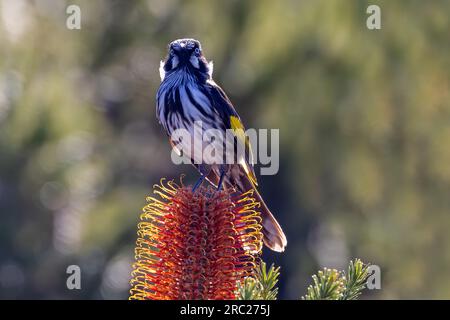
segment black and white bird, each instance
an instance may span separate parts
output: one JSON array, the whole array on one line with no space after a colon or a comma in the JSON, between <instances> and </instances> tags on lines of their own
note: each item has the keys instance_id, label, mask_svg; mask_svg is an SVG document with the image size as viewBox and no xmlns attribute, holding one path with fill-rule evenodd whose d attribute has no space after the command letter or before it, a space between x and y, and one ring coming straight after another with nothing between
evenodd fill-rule
<instances>
[{"instance_id":1,"label":"black and white bird","mask_svg":"<svg viewBox=\"0 0 450 320\"><path fill-rule=\"evenodd\" d=\"M226 94L212 79L213 67L212 62L208 62L203 54L200 42L193 39L178 39L169 44L167 58L161 62L160 69L161 83L157 95L157 118L164 128L175 151L189 158L192 163L198 170L201 176L194 189L198 187L205 178L219 188L232 188L241 193L253 189L255 199L261 203L261 212L264 240L265 245L274 251L283 252L287 243L286 237L279 224L268 208L257 190L257 182L253 166L253 161L249 139L241 134L245 129L240 118ZM224 146L227 129L232 129L235 134L235 143L247 151L240 155L235 156L233 163L219 162L216 158L210 159L202 152L207 145L204 140L191 143L185 139L173 139L176 129L183 129L195 138L195 130L201 130L200 135L210 129L216 129L223 133L222 139L215 136L214 142L218 150ZM201 127L194 124L201 122ZM237 151L235 146L232 151Z\"/></svg>"}]
</instances>

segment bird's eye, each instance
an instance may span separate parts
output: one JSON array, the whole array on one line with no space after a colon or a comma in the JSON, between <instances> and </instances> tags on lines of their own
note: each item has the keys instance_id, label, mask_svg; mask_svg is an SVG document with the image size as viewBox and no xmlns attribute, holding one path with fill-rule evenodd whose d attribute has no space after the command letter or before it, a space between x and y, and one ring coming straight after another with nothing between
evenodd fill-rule
<instances>
[{"instance_id":1,"label":"bird's eye","mask_svg":"<svg viewBox=\"0 0 450 320\"><path fill-rule=\"evenodd\" d=\"M169 53L171 57L172 56L174 55L174 49L170 49Z\"/></svg>"},{"instance_id":2,"label":"bird's eye","mask_svg":"<svg viewBox=\"0 0 450 320\"><path fill-rule=\"evenodd\" d=\"M201 55L200 54L200 49L199 48L195 48L195 50L194 51L197 56Z\"/></svg>"}]
</instances>

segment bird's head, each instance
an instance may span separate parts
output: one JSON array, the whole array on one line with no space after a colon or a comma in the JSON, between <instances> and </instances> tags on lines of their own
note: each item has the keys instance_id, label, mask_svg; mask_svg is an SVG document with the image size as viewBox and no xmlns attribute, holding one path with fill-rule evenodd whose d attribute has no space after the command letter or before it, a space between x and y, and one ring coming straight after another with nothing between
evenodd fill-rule
<instances>
[{"instance_id":1,"label":"bird's head","mask_svg":"<svg viewBox=\"0 0 450 320\"><path fill-rule=\"evenodd\" d=\"M184 68L188 68L193 72L203 76L211 77L212 73L212 63L207 61L203 54L200 42L194 39L179 39L171 42L168 46L168 54L166 59L161 61L160 72L162 81L166 73L167 73Z\"/></svg>"}]
</instances>

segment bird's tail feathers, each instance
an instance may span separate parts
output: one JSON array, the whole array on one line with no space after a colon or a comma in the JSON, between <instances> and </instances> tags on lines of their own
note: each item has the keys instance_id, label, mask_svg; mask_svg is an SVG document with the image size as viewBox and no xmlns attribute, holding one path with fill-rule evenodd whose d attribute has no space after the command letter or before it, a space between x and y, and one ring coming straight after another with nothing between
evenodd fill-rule
<instances>
[{"instance_id":1,"label":"bird's tail feathers","mask_svg":"<svg viewBox=\"0 0 450 320\"><path fill-rule=\"evenodd\" d=\"M263 233L264 236L263 239L265 245L272 250L278 252L283 252L287 244L287 240L285 235L281 227L265 203L262 197L254 185L246 176L244 177L240 176L243 183L244 190L253 190L253 197L261 204L260 211L262 219Z\"/></svg>"}]
</instances>

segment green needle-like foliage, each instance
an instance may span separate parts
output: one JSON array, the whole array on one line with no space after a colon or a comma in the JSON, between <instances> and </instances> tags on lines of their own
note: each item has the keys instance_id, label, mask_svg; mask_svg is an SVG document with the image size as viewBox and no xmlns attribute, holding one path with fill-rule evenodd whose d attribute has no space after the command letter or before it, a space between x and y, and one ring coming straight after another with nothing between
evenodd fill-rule
<instances>
[{"instance_id":1,"label":"green needle-like foliage","mask_svg":"<svg viewBox=\"0 0 450 320\"><path fill-rule=\"evenodd\" d=\"M238 300L276 300L278 293L277 283L280 272L279 273L280 268L276 267L272 264L268 270L265 262L262 262L257 270L254 278L250 277L246 278L243 284L238 283Z\"/></svg>"},{"instance_id":2,"label":"green needle-like foliage","mask_svg":"<svg viewBox=\"0 0 450 320\"><path fill-rule=\"evenodd\" d=\"M261 299L266 300L276 300L278 293L278 289L276 285L278 281L280 267L276 267L272 264L267 272L267 266L265 262L262 262L257 272L257 278L260 283L262 288L261 293Z\"/></svg>"},{"instance_id":3,"label":"green needle-like foliage","mask_svg":"<svg viewBox=\"0 0 450 320\"><path fill-rule=\"evenodd\" d=\"M366 285L368 276L368 265L363 264L362 260L356 259L355 261L351 261L349 265L346 277L344 279L344 290L342 295L341 300L353 300L357 299Z\"/></svg>"},{"instance_id":4,"label":"green needle-like foliage","mask_svg":"<svg viewBox=\"0 0 450 320\"><path fill-rule=\"evenodd\" d=\"M308 287L306 295L301 298L305 300L354 300L360 295L366 284L368 275L368 265L363 264L361 260L357 259L355 261L351 261L347 270L347 274L343 271L340 272L334 269L325 268L323 271L319 271L317 275L312 276L314 284Z\"/></svg>"},{"instance_id":5,"label":"green needle-like foliage","mask_svg":"<svg viewBox=\"0 0 450 320\"><path fill-rule=\"evenodd\" d=\"M358 298L363 290L366 286L368 275L368 265L363 263L360 259L355 259L350 262L346 272L333 269L325 268L312 277L314 283L307 288L307 294L301 298L304 300L354 300ZM280 273L280 268L272 265L268 269L266 263L262 262L256 271L254 277L247 277L242 283L238 283L238 300L277 300L278 290L277 284Z\"/></svg>"},{"instance_id":6,"label":"green needle-like foliage","mask_svg":"<svg viewBox=\"0 0 450 320\"><path fill-rule=\"evenodd\" d=\"M244 280L243 284L239 283L238 284L238 292L237 299L240 300L261 300L261 285L255 278L249 277Z\"/></svg>"},{"instance_id":7,"label":"green needle-like foliage","mask_svg":"<svg viewBox=\"0 0 450 320\"><path fill-rule=\"evenodd\" d=\"M307 290L307 295L302 299L309 300L339 300L344 290L344 282L342 278L341 273L334 269L323 268L323 271L319 271L317 275L312 276L314 284L309 286Z\"/></svg>"}]
</instances>

